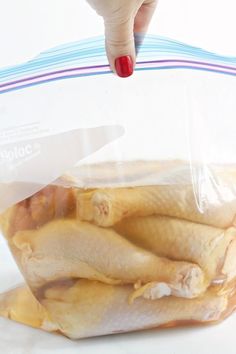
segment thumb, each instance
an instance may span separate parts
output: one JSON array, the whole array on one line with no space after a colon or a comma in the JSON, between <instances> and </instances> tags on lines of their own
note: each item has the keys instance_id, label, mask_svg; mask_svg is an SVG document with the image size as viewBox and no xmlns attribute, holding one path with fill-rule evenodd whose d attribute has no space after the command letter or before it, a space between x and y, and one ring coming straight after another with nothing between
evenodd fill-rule
<instances>
[{"instance_id":1,"label":"thumb","mask_svg":"<svg viewBox=\"0 0 236 354\"><path fill-rule=\"evenodd\" d=\"M131 16L127 19L113 18L104 19L105 26L106 48L108 59L112 70L117 73L118 76L123 77L127 77L132 75L134 69L136 58L135 48L134 33L134 20Z\"/></svg>"}]
</instances>

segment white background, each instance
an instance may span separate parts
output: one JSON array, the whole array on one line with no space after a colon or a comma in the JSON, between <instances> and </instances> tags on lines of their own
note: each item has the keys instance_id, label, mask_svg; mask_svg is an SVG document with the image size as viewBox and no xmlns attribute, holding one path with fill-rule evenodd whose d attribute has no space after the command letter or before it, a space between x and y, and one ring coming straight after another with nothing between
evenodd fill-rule
<instances>
[{"instance_id":1,"label":"white background","mask_svg":"<svg viewBox=\"0 0 236 354\"><path fill-rule=\"evenodd\" d=\"M1 0L0 3L0 66L13 64L19 61L23 61L27 58L36 54L40 51L68 41L75 41L81 38L85 38L103 33L103 24L101 19L90 9L85 0L43 0L39 1L33 0ZM235 0L160 0L156 15L150 28L150 33L163 35L176 39L214 51L236 56L235 37Z\"/></svg>"},{"instance_id":2,"label":"white background","mask_svg":"<svg viewBox=\"0 0 236 354\"><path fill-rule=\"evenodd\" d=\"M143 333L113 336L76 342L71 342L63 338L39 332L1 319L0 324L0 353L15 354L66 353L137 354L141 353L182 354L236 354L235 338L236 314L218 326L189 329L157 331L150 331ZM91 10L84 0L0 0L0 66L8 66L25 60L46 49L62 43L101 34L103 30L102 20ZM161 0L150 29L150 33L163 35L216 52L236 56L235 26L236 0ZM0 286L4 289L18 281L19 275L2 242L0 242L1 249Z\"/></svg>"}]
</instances>

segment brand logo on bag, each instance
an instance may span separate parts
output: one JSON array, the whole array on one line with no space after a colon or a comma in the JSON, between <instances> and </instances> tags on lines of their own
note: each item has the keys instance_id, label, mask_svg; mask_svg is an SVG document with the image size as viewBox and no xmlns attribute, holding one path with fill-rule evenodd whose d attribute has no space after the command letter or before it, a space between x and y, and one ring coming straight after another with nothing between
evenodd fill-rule
<instances>
[{"instance_id":1,"label":"brand logo on bag","mask_svg":"<svg viewBox=\"0 0 236 354\"><path fill-rule=\"evenodd\" d=\"M0 162L14 164L14 168L16 165L31 159L39 154L41 149L40 150L40 145L39 143L35 143L31 144L29 143L24 145L16 146L9 148L4 148L0 150Z\"/></svg>"}]
</instances>

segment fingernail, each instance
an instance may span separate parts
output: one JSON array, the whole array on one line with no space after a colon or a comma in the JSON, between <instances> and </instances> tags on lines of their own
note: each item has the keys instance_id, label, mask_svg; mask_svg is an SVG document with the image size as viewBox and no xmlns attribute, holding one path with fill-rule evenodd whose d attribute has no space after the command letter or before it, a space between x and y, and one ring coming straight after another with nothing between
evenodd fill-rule
<instances>
[{"instance_id":1,"label":"fingernail","mask_svg":"<svg viewBox=\"0 0 236 354\"><path fill-rule=\"evenodd\" d=\"M124 56L117 58L115 61L115 65L116 71L118 76L123 77L123 78L131 76L133 73L133 61L131 56Z\"/></svg>"}]
</instances>

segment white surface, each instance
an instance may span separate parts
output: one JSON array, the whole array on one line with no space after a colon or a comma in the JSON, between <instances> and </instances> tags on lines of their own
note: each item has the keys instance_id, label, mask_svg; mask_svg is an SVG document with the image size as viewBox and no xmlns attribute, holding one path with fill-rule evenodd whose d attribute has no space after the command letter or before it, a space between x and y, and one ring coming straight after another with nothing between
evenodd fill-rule
<instances>
[{"instance_id":1,"label":"white surface","mask_svg":"<svg viewBox=\"0 0 236 354\"><path fill-rule=\"evenodd\" d=\"M19 61L24 61L27 56L30 57L44 50L64 42L73 41L83 38L99 35L103 33L103 21L90 9L85 0L54 0L50 1L46 0L36 1L38 0L1 0L0 23L0 39L1 47L0 66L11 65ZM230 55L236 55L236 49L234 37L235 33L235 10L236 4L234 0L200 0L196 1L192 0L159 0L159 5L150 28L150 33L163 35L176 39L214 51Z\"/></svg>"},{"instance_id":2,"label":"white surface","mask_svg":"<svg viewBox=\"0 0 236 354\"><path fill-rule=\"evenodd\" d=\"M171 354L236 354L235 337L236 314L223 323L212 327L180 329L176 330L149 331L140 333L113 336L72 342L59 336L51 335L0 319L0 353L15 354L45 354L54 353L73 354L78 353L111 354L167 353ZM89 8L84 0L61 0L53 1L43 0L39 2L35 0L1 0L0 23L0 43L1 47L0 66L15 64L38 53L39 49L43 50L61 43L95 35L101 34L103 30L102 21ZM206 48L210 50L236 56L235 33L235 15L236 5L235 0L194 0L161 0L155 17L150 29L151 33L164 35ZM4 245L0 243L0 257L1 261L0 274L0 282L1 290L5 289L14 284L21 279L16 267L9 256Z\"/></svg>"}]
</instances>

